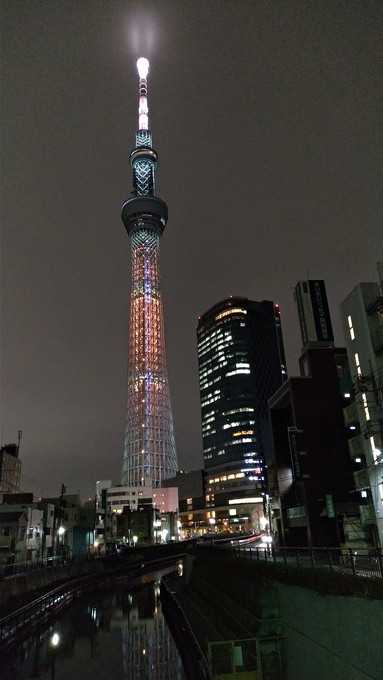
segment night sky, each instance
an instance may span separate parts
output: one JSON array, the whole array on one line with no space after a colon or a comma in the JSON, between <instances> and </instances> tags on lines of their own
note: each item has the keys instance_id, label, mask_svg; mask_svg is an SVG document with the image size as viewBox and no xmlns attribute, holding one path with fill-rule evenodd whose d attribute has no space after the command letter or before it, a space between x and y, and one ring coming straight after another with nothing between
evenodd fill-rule
<instances>
[{"instance_id":1,"label":"night sky","mask_svg":"<svg viewBox=\"0 0 383 680\"><path fill-rule=\"evenodd\" d=\"M2 441L13 441L22 428L23 489L54 495L63 481L70 492L93 493L96 479L111 478L119 482L125 419L129 282L129 240L120 219L120 205L131 189L129 154L134 144L137 98L136 57L147 56L151 59L149 90L154 146L160 155L159 192L169 204L169 220L160 249L169 372L180 466L191 469L202 464L195 328L198 316L223 297L240 294L257 300L270 299L280 303L289 373L296 373L300 343L292 289L298 278L325 278L338 342L342 343L338 304L359 280L375 280L375 262L383 257L382 50L383 2L353 1L164 0L160 2L11 0L2 2L3 59L2 130L3 225L2 242Z\"/></svg>"}]
</instances>

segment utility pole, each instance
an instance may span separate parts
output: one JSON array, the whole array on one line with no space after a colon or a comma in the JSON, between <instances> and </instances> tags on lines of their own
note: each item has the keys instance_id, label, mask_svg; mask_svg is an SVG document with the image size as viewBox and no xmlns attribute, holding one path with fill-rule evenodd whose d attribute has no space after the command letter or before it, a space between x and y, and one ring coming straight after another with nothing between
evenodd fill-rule
<instances>
[{"instance_id":1,"label":"utility pole","mask_svg":"<svg viewBox=\"0 0 383 680\"><path fill-rule=\"evenodd\" d=\"M66 486L62 483L59 499L58 505L55 504L54 525L53 532L53 536L54 556L57 556L59 539L58 530L63 514L63 498L66 492Z\"/></svg>"}]
</instances>

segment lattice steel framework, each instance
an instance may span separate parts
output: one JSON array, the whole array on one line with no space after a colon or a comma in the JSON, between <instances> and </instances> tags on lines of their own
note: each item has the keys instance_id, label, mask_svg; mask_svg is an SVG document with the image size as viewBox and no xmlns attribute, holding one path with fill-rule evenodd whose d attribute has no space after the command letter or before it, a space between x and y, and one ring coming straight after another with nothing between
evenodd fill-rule
<instances>
[{"instance_id":1,"label":"lattice steel framework","mask_svg":"<svg viewBox=\"0 0 383 680\"><path fill-rule=\"evenodd\" d=\"M152 146L151 134L148 127L147 83L145 71L143 78L139 67L140 76L139 89L139 129L136 135L136 147L131 154L134 190L132 197L123 204L122 218L131 239L131 290L128 358L128 386L127 419L121 483L133 486L160 486L162 480L176 475L177 463L166 361L162 299L160 289L159 262L159 251L160 237L167 222L167 205L155 195L155 170L157 155Z\"/></svg>"}]
</instances>

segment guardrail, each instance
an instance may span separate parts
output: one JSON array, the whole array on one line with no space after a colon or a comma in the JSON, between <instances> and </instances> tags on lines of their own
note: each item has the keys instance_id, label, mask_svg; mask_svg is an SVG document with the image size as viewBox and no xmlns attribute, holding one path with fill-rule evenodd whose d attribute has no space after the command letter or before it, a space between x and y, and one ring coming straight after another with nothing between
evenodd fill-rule
<instances>
[{"instance_id":1,"label":"guardrail","mask_svg":"<svg viewBox=\"0 0 383 680\"><path fill-rule=\"evenodd\" d=\"M80 557L65 558L62 556L55 556L40 558L37 560L31 560L0 564L0 578L15 576L23 574L27 574L38 571L42 569L53 569L72 564L77 564L83 562L93 561L102 557L98 555L88 554Z\"/></svg>"},{"instance_id":2,"label":"guardrail","mask_svg":"<svg viewBox=\"0 0 383 680\"><path fill-rule=\"evenodd\" d=\"M8 563L0 563L0 578L10 577L33 572L43 569L53 569L64 566L68 566L98 560L112 560L118 557L133 555L139 551L145 553L156 551L161 553L174 549L175 546L181 546L193 545L194 541L181 541L164 544L138 545L134 548L123 545L124 550L120 553L116 551L105 553L87 553L83 555L70 557L59 555L24 561Z\"/></svg>"},{"instance_id":3,"label":"guardrail","mask_svg":"<svg viewBox=\"0 0 383 680\"><path fill-rule=\"evenodd\" d=\"M90 582L91 577L85 576L74 580L67 584L58 587L39 597L0 619L0 647L5 646L13 641L21 630L26 628L31 629L37 621L41 622L54 611L56 613L70 602L81 592L82 592L87 581Z\"/></svg>"},{"instance_id":4,"label":"guardrail","mask_svg":"<svg viewBox=\"0 0 383 680\"><path fill-rule=\"evenodd\" d=\"M282 547L274 548L273 546L263 547L235 546L231 546L235 556L264 563L277 564L300 569L325 569L360 577L383 579L383 551L378 549L374 550L360 550L336 548L316 547L311 548L305 547Z\"/></svg>"},{"instance_id":5,"label":"guardrail","mask_svg":"<svg viewBox=\"0 0 383 680\"><path fill-rule=\"evenodd\" d=\"M186 556L185 552L160 557L152 556L146 560L138 552L136 561L127 562L123 556L107 560L109 568L101 573L93 573L74 578L40 596L6 615L0 619L0 648L9 646L23 633L28 636L34 626L43 622L51 615L55 614L70 603L78 596L89 588L93 588L96 581L101 584L107 582L112 577L121 576L121 569L125 570L126 576L135 578L146 571L160 569L170 562L178 562Z\"/></svg>"}]
</instances>

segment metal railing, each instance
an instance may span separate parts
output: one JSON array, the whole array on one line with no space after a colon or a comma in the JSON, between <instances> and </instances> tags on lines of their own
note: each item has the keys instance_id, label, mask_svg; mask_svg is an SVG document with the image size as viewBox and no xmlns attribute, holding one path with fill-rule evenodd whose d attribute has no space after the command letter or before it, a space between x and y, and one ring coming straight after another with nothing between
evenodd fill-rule
<instances>
[{"instance_id":1,"label":"metal railing","mask_svg":"<svg viewBox=\"0 0 383 680\"><path fill-rule=\"evenodd\" d=\"M97 584L101 586L110 579L111 574L116 581L122 569L125 569L126 575L130 578L140 574L145 574L149 570L158 570L170 563L174 563L176 569L178 562L186 557L185 551L176 554L159 557L149 555L145 558L137 553L137 559L129 563L120 558L109 562L109 568L102 572L95 572L74 578L42 595L0 618L0 647L12 645L21 635L28 636L35 625L39 625L51 615L56 613L89 588L94 588ZM95 559L91 555L90 559Z\"/></svg>"},{"instance_id":2,"label":"metal railing","mask_svg":"<svg viewBox=\"0 0 383 680\"><path fill-rule=\"evenodd\" d=\"M378 549L371 550L365 549L356 550L351 548L346 549L338 548L315 547L311 548L305 547L262 547L232 546L235 556L270 564L283 565L287 568L308 569L321 569L361 577L383 579L383 551Z\"/></svg>"},{"instance_id":3,"label":"metal railing","mask_svg":"<svg viewBox=\"0 0 383 680\"><path fill-rule=\"evenodd\" d=\"M126 550L120 554L116 552L99 553L89 552L82 555L71 556L57 555L37 559L14 562L0 562L0 578L9 577L32 572L44 569L52 569L64 566L89 562L93 562L96 560L112 561L118 557L122 559L135 554L141 552L146 556L149 551L162 552L168 552L175 555L182 544L182 551L186 545L194 545L194 541L180 541L165 544L139 545L134 548L125 546Z\"/></svg>"},{"instance_id":4,"label":"metal railing","mask_svg":"<svg viewBox=\"0 0 383 680\"><path fill-rule=\"evenodd\" d=\"M44 569L53 569L81 562L92 561L99 558L99 556L95 554L88 554L77 557L64 557L60 555L41 558L37 559L6 563L0 563L0 578L9 577L38 571Z\"/></svg>"},{"instance_id":5,"label":"metal railing","mask_svg":"<svg viewBox=\"0 0 383 680\"><path fill-rule=\"evenodd\" d=\"M51 590L47 593L37 598L0 619L0 647L5 646L14 641L18 634L27 629L29 633L36 623L41 623L45 618L61 609L74 599L83 590L85 586L90 580L90 576L84 576Z\"/></svg>"}]
</instances>

